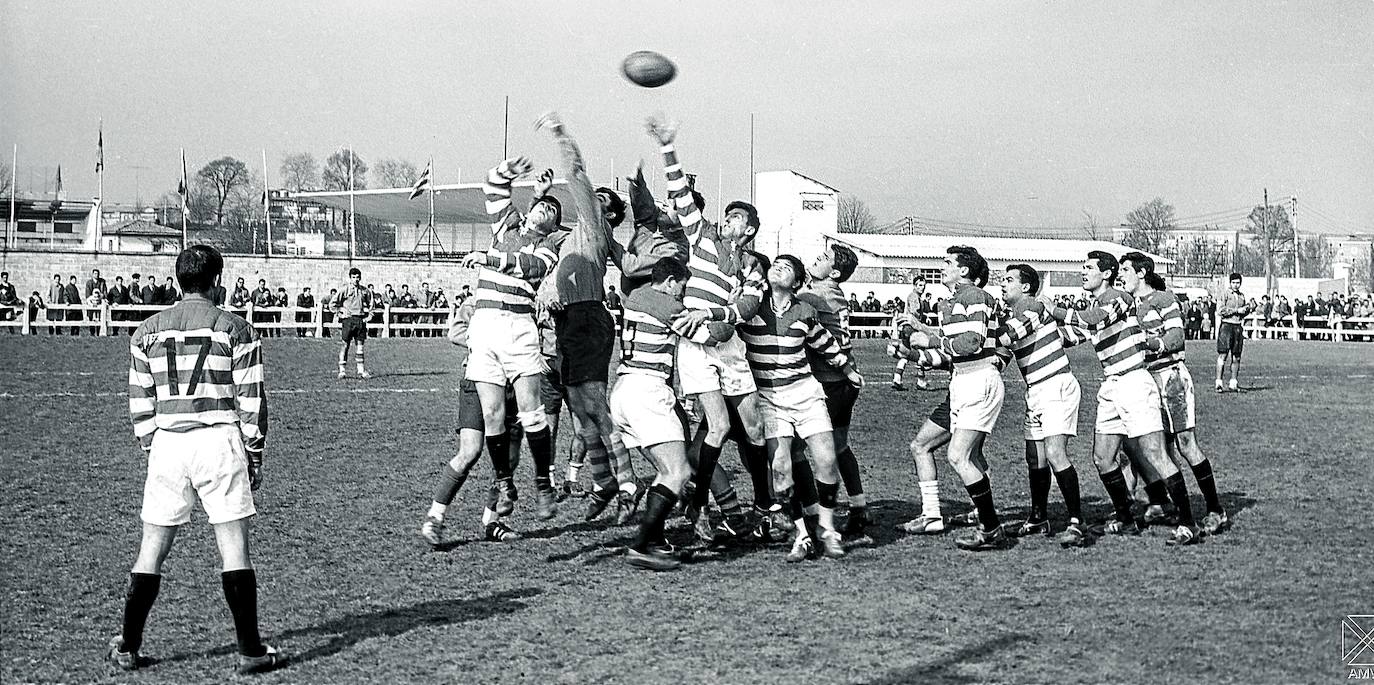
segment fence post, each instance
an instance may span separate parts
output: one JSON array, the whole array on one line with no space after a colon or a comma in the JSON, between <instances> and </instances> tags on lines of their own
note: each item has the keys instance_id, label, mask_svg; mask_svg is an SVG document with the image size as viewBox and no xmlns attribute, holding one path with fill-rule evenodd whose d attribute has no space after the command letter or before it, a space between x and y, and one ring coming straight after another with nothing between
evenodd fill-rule
<instances>
[{"instance_id":1,"label":"fence post","mask_svg":"<svg viewBox=\"0 0 1374 685\"><path fill-rule=\"evenodd\" d=\"M21 312L22 319L21 330L21 335L33 335L28 304L26 303L24 308ZM37 316L37 310L33 313Z\"/></svg>"},{"instance_id":2,"label":"fence post","mask_svg":"<svg viewBox=\"0 0 1374 685\"><path fill-rule=\"evenodd\" d=\"M250 299L246 304L245 316L252 327L256 330L254 311L255 309L255 303ZM256 331L261 335L262 331Z\"/></svg>"},{"instance_id":3,"label":"fence post","mask_svg":"<svg viewBox=\"0 0 1374 685\"><path fill-rule=\"evenodd\" d=\"M390 303L384 303L383 312L383 318L382 337L387 338L391 337L391 307Z\"/></svg>"},{"instance_id":4,"label":"fence post","mask_svg":"<svg viewBox=\"0 0 1374 685\"><path fill-rule=\"evenodd\" d=\"M323 314L325 305L321 303L321 306L314 309L312 313L312 321L315 325L315 338L323 338L324 324L324 318Z\"/></svg>"},{"instance_id":5,"label":"fence post","mask_svg":"<svg viewBox=\"0 0 1374 685\"><path fill-rule=\"evenodd\" d=\"M102 301L100 315L100 319L101 323L100 328L100 335L107 338L110 334L110 328L109 324L111 313L110 306L108 301Z\"/></svg>"}]
</instances>

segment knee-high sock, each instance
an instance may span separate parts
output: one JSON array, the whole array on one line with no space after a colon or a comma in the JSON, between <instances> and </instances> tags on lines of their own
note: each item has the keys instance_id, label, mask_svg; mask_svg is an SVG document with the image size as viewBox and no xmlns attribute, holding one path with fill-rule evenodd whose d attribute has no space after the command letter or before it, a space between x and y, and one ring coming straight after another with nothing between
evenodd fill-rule
<instances>
[{"instance_id":1,"label":"knee-high sock","mask_svg":"<svg viewBox=\"0 0 1374 685\"><path fill-rule=\"evenodd\" d=\"M1049 493L1051 482L1051 470L1048 466L1043 468L1029 468L1029 480L1031 500L1031 507L1030 520L1035 522L1044 521L1048 518L1047 510Z\"/></svg>"},{"instance_id":2,"label":"knee-high sock","mask_svg":"<svg viewBox=\"0 0 1374 685\"><path fill-rule=\"evenodd\" d=\"M699 453L698 462L692 480L694 488L691 505L699 510L706 506L710 492L711 481L722 450L722 446L715 446L707 442L702 445Z\"/></svg>"},{"instance_id":3,"label":"knee-high sock","mask_svg":"<svg viewBox=\"0 0 1374 685\"><path fill-rule=\"evenodd\" d=\"M818 496L818 517L820 528L828 532L835 529L833 516L837 501L839 484L816 481L815 485Z\"/></svg>"},{"instance_id":4,"label":"knee-high sock","mask_svg":"<svg viewBox=\"0 0 1374 685\"><path fill-rule=\"evenodd\" d=\"M1208 513L1223 513L1224 511L1220 501L1210 460L1204 459L1198 464L1191 467L1198 487L1204 497Z\"/></svg>"},{"instance_id":5,"label":"knee-high sock","mask_svg":"<svg viewBox=\"0 0 1374 685\"><path fill-rule=\"evenodd\" d=\"M551 471L554 458L551 436L551 432L547 426L539 430L526 432L526 440L531 452L535 467L535 481L537 486L549 486L551 482Z\"/></svg>"},{"instance_id":6,"label":"knee-high sock","mask_svg":"<svg viewBox=\"0 0 1374 685\"><path fill-rule=\"evenodd\" d=\"M1100 476L1106 490L1112 502L1117 518L1124 523L1129 523L1134 521L1131 511L1132 498L1121 469L1117 468Z\"/></svg>"},{"instance_id":7,"label":"knee-high sock","mask_svg":"<svg viewBox=\"0 0 1374 685\"><path fill-rule=\"evenodd\" d=\"M451 504L456 494L461 488L468 474L454 470L450 464L445 464L433 497L433 503L444 506ZM442 519L442 513L437 517Z\"/></svg>"},{"instance_id":8,"label":"knee-high sock","mask_svg":"<svg viewBox=\"0 0 1374 685\"><path fill-rule=\"evenodd\" d=\"M1158 480L1146 483L1144 488L1149 502L1152 505L1164 506L1169 504L1170 500L1166 484L1164 480Z\"/></svg>"},{"instance_id":9,"label":"knee-high sock","mask_svg":"<svg viewBox=\"0 0 1374 685\"><path fill-rule=\"evenodd\" d=\"M1070 519L1081 521L1080 486L1076 469L1071 465L1062 471L1055 472L1054 476L1064 499L1065 506Z\"/></svg>"},{"instance_id":10,"label":"knee-high sock","mask_svg":"<svg viewBox=\"0 0 1374 685\"><path fill-rule=\"evenodd\" d=\"M813 470L808 460L803 456L802 458L793 460L794 498L798 500L808 512L814 511L819 502L819 495Z\"/></svg>"},{"instance_id":11,"label":"knee-high sock","mask_svg":"<svg viewBox=\"0 0 1374 685\"><path fill-rule=\"evenodd\" d=\"M616 480L612 472L607 449L599 434L593 440L590 435L584 438L586 449L585 461L595 488L599 490L616 487Z\"/></svg>"},{"instance_id":12,"label":"knee-high sock","mask_svg":"<svg viewBox=\"0 0 1374 685\"><path fill-rule=\"evenodd\" d=\"M723 468L718 463L711 479L711 494L722 514L728 517L736 516L742 513L739 499L736 491L733 487L731 480Z\"/></svg>"},{"instance_id":13,"label":"knee-high sock","mask_svg":"<svg viewBox=\"0 0 1374 685\"><path fill-rule=\"evenodd\" d=\"M161 576L156 574L131 573L124 611L122 634L124 641L124 650L130 654L140 651L147 618L159 593Z\"/></svg>"},{"instance_id":14,"label":"knee-high sock","mask_svg":"<svg viewBox=\"0 0 1374 685\"><path fill-rule=\"evenodd\" d=\"M749 474L754 494L754 506L762 510L769 509L774 503L772 484L771 465L765 445L754 445L746 441L737 443L743 462Z\"/></svg>"},{"instance_id":15,"label":"knee-high sock","mask_svg":"<svg viewBox=\"0 0 1374 685\"><path fill-rule=\"evenodd\" d=\"M513 466L510 459L510 441L507 433L502 432L495 435L486 435L485 440L489 457L496 479L507 479L513 477Z\"/></svg>"},{"instance_id":16,"label":"knee-high sock","mask_svg":"<svg viewBox=\"0 0 1374 685\"><path fill-rule=\"evenodd\" d=\"M1184 525L1195 525L1185 481L1181 472L1176 472L1175 474L1167 478L1165 482L1168 493L1175 506L1179 522Z\"/></svg>"},{"instance_id":17,"label":"knee-high sock","mask_svg":"<svg viewBox=\"0 0 1374 685\"><path fill-rule=\"evenodd\" d=\"M225 597L234 620L236 637L240 654L248 656L263 656L264 650L259 633L257 611L257 587L254 569L239 569L222 572L222 584Z\"/></svg>"},{"instance_id":18,"label":"knee-high sock","mask_svg":"<svg viewBox=\"0 0 1374 685\"><path fill-rule=\"evenodd\" d=\"M935 518L942 518L941 506L939 496L939 480L931 480L929 481L919 481L919 486L922 504L921 513L922 517Z\"/></svg>"},{"instance_id":19,"label":"knee-high sock","mask_svg":"<svg viewBox=\"0 0 1374 685\"><path fill-rule=\"evenodd\" d=\"M852 508L866 508L866 503L859 465L852 449L848 445L837 454L837 463L842 480Z\"/></svg>"},{"instance_id":20,"label":"knee-high sock","mask_svg":"<svg viewBox=\"0 0 1374 685\"><path fill-rule=\"evenodd\" d=\"M671 513L678 500L678 495L661 483L656 483L649 488L641 518L640 527L633 546L636 551L647 553L649 545L663 538L664 525L667 518Z\"/></svg>"},{"instance_id":21,"label":"knee-high sock","mask_svg":"<svg viewBox=\"0 0 1374 685\"><path fill-rule=\"evenodd\" d=\"M997 514L993 501L989 479L985 476L978 481L965 487L978 515L980 523L984 531L991 531L1000 525L1000 520Z\"/></svg>"}]
</instances>

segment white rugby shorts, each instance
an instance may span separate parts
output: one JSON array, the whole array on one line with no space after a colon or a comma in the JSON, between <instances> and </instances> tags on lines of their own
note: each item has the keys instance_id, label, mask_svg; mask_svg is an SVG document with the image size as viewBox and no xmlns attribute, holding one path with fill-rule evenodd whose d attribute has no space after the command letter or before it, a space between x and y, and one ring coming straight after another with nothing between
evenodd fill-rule
<instances>
[{"instance_id":1,"label":"white rugby shorts","mask_svg":"<svg viewBox=\"0 0 1374 685\"><path fill-rule=\"evenodd\" d=\"M1025 441L1040 441L1049 436L1077 436L1078 413L1081 401L1081 388L1075 377L1069 373L1061 373L1029 387L1026 396Z\"/></svg>"},{"instance_id":2,"label":"white rugby shorts","mask_svg":"<svg viewBox=\"0 0 1374 685\"><path fill-rule=\"evenodd\" d=\"M822 433L834 431L826 401L823 386L813 378L805 377L783 388L764 388L759 391L759 413L763 422L765 439L796 436L803 439Z\"/></svg>"},{"instance_id":3,"label":"white rugby shorts","mask_svg":"<svg viewBox=\"0 0 1374 685\"><path fill-rule=\"evenodd\" d=\"M148 471L145 483L141 517L145 523L162 526L179 526L189 522L195 501L199 499L210 524L218 524L250 517L256 513L248 470L248 459L239 427L235 424L219 424L194 429L186 432L156 431L148 457Z\"/></svg>"},{"instance_id":4,"label":"white rugby shorts","mask_svg":"<svg viewBox=\"0 0 1374 685\"><path fill-rule=\"evenodd\" d=\"M718 345L709 346L683 339L678 344L677 368L682 392L688 395L717 391L728 397L752 394L757 388L746 358L746 347L740 336L736 335Z\"/></svg>"},{"instance_id":5,"label":"white rugby shorts","mask_svg":"<svg viewBox=\"0 0 1374 685\"><path fill-rule=\"evenodd\" d=\"M676 397L672 389L664 380L639 373L628 373L619 375L610 394L609 403L611 418L620 432L622 441L627 448L646 448L673 441L685 441L683 426L675 410Z\"/></svg>"},{"instance_id":6,"label":"white rugby shorts","mask_svg":"<svg viewBox=\"0 0 1374 685\"><path fill-rule=\"evenodd\" d=\"M1001 373L990 364L969 370L957 369L952 374L949 386L951 425L951 430L968 430L986 433L992 432L1000 413L1004 399L1005 389Z\"/></svg>"},{"instance_id":7,"label":"white rugby shorts","mask_svg":"<svg viewBox=\"0 0 1374 685\"><path fill-rule=\"evenodd\" d=\"M1183 363L1178 362L1162 370L1151 372L1161 395L1161 417L1165 429L1173 435L1196 427L1195 413L1195 394L1193 380L1189 371Z\"/></svg>"},{"instance_id":8,"label":"white rugby shorts","mask_svg":"<svg viewBox=\"0 0 1374 685\"><path fill-rule=\"evenodd\" d=\"M468 330L468 342L469 352L465 377L469 380L504 386L508 383L525 376L542 375L548 371L548 365L541 352L539 332L532 316L491 308L479 308L472 314Z\"/></svg>"},{"instance_id":9,"label":"white rugby shorts","mask_svg":"<svg viewBox=\"0 0 1374 685\"><path fill-rule=\"evenodd\" d=\"M1099 434L1118 435L1134 438L1163 430L1160 393L1153 376L1144 369L1137 369L1122 375L1105 377L1099 389L1095 432Z\"/></svg>"}]
</instances>

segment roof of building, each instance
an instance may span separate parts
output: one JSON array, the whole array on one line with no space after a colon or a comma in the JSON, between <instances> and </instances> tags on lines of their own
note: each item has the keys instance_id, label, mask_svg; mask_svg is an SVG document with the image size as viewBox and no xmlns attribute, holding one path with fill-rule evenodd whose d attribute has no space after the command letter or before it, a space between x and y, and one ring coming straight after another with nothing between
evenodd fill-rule
<instances>
[{"instance_id":1,"label":"roof of building","mask_svg":"<svg viewBox=\"0 0 1374 685\"><path fill-rule=\"evenodd\" d=\"M429 218L429 198L423 194L411 200L411 187L400 188L359 190L351 193L355 213L397 224L427 223ZM482 183L461 183L433 186L435 190L433 198L435 223L443 224L472 223L485 223L490 220L485 208L485 197ZM308 191L291 193L291 198L318 202L346 212L350 207L350 193L346 191ZM558 179L550 191L562 205L565 225L573 223L576 213L575 205L564 180ZM523 211L530 204L532 181L513 183L515 206Z\"/></svg>"},{"instance_id":2,"label":"roof of building","mask_svg":"<svg viewBox=\"0 0 1374 685\"><path fill-rule=\"evenodd\" d=\"M988 260L1000 262L1010 261L1073 262L1083 260L1089 251L1100 250L1119 256L1134 249L1117 243L1099 240L1043 239L962 236L826 233L826 237L880 257L903 258L943 259L949 246L957 244L974 247ZM1174 261L1147 252L1157 263L1170 264Z\"/></svg>"},{"instance_id":3,"label":"roof of building","mask_svg":"<svg viewBox=\"0 0 1374 685\"><path fill-rule=\"evenodd\" d=\"M180 239L181 235L180 230L143 219L129 219L101 229L104 236L173 238Z\"/></svg>"}]
</instances>

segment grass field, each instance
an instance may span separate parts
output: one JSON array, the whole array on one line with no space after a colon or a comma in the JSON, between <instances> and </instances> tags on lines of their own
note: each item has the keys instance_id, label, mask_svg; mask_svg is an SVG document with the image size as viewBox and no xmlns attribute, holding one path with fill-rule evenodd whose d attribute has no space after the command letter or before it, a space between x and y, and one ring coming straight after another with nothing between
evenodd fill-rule
<instances>
[{"instance_id":1,"label":"grass field","mask_svg":"<svg viewBox=\"0 0 1374 685\"><path fill-rule=\"evenodd\" d=\"M264 635L295 657L288 669L256 677L263 682L647 683L1300 682L1342 682L1341 621L1346 614L1374 614L1371 541L1374 345L1254 341L1247 350L1246 393L1218 396L1210 391L1211 342L1190 343L1190 366L1199 383L1199 429L1236 527L1198 547L1167 549L1162 529L1073 551L1036 538L1003 553L970 554L955 550L951 536L913 539L891 529L916 513L918 496L906 442L942 393L890 391L880 341L857 341L870 382L857 411L853 437L880 524L874 544L840 560L784 565L785 547L739 549L657 576L628 568L611 552L633 529L583 523L580 502L541 525L524 499L513 523L528 536L512 545L478 542L479 495L490 468L483 462L449 514L450 548L433 552L415 536L440 466L451 454L457 359L442 340L393 340L369 345L370 382L334 380L332 341L274 339L265 342L272 417L267 466L253 537ZM115 674L101 660L106 640L118 630L128 570L137 548L143 464L129 427L123 395L128 355L122 339L0 337L0 415L4 416L1 513L4 681L216 683L232 679L233 632L221 592L213 536L201 516L181 534L150 621L144 651L160 662L145 671ZM1004 414L987 448L997 502L1010 519L1023 517L1028 500L1020 430L1022 381L1011 371ZM1109 510L1082 437L1071 444L1091 519ZM1086 397L1080 432L1089 433L1099 368L1085 348L1073 352ZM945 511L962 511L968 502L951 471L943 468ZM1051 513L1063 523L1055 489ZM722 463L739 467L731 450ZM528 485L528 458L519 477Z\"/></svg>"}]
</instances>

